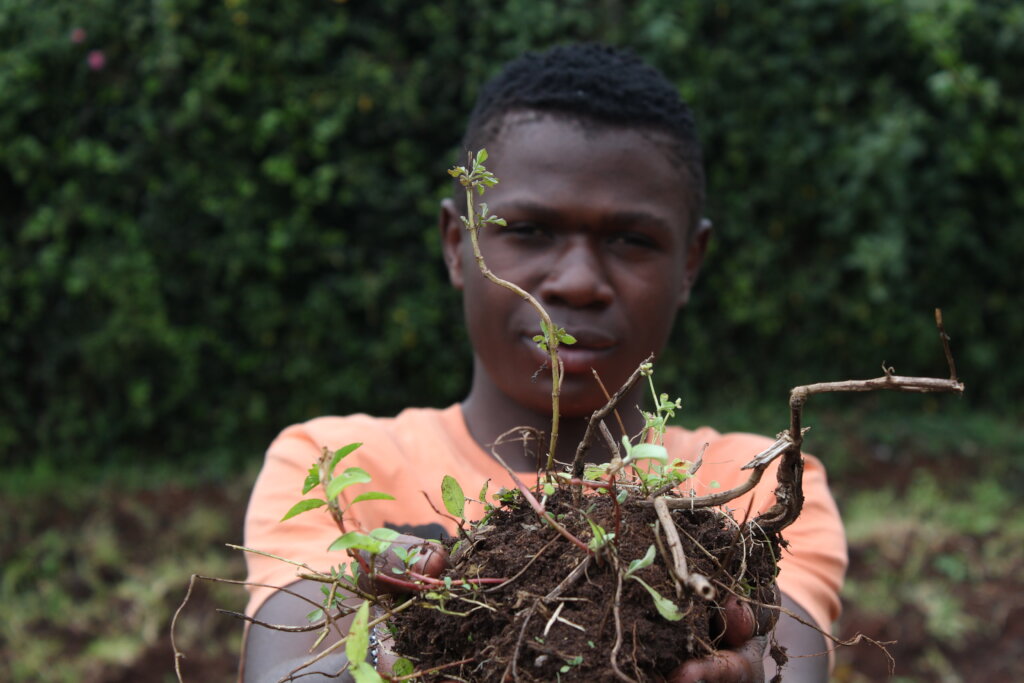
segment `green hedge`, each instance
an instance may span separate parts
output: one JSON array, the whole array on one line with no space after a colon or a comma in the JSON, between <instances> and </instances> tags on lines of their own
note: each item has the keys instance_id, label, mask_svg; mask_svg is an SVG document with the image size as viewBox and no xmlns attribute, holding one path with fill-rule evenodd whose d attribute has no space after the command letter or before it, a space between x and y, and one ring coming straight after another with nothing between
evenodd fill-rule
<instances>
[{"instance_id":1,"label":"green hedge","mask_svg":"<svg viewBox=\"0 0 1024 683\"><path fill-rule=\"evenodd\" d=\"M707 149L711 207L718 234L695 299L679 327L666 380L707 402L780 397L793 382L872 375L884 359L905 373L945 371L930 319L932 307L943 305L973 405L995 408L1016 397L1024 382L1015 354L1024 335L1018 270L1024 258L1024 7L1014 2L793 0L783 3L524 0L490 3L398 1L277 3L114 0L45 3L5 0L0 9L0 298L0 454L3 462L116 462L254 457L282 425L326 412L390 413L409 403L442 405L459 398L468 381L469 359L457 298L446 285L434 228L436 203L448 189L444 177L477 87L502 62L524 50L568 40L597 39L631 46L670 74L697 111Z\"/></svg>"}]
</instances>

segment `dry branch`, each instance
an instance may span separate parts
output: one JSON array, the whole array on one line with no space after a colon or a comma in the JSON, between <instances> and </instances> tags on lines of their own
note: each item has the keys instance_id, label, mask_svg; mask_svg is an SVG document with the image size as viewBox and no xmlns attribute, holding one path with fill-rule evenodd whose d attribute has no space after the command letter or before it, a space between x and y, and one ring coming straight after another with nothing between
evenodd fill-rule
<instances>
[{"instance_id":1,"label":"dry branch","mask_svg":"<svg viewBox=\"0 0 1024 683\"><path fill-rule=\"evenodd\" d=\"M867 380L852 380L813 384L792 388L790 395L790 424L789 435L791 442L786 449L778 471L778 486L775 491L777 503L765 512L754 520L768 533L778 532L790 525L798 516L803 504L802 482L803 460L800 452L804 430L801 429L802 410L808 398L815 394L839 392L864 392L882 390L917 393L963 393L965 385L956 378L956 370L949 344L949 338L942 326L941 310L936 308L935 317L950 373L950 379L919 377L906 377L893 374L893 369L883 366L885 376Z\"/></svg>"},{"instance_id":2,"label":"dry branch","mask_svg":"<svg viewBox=\"0 0 1024 683\"><path fill-rule=\"evenodd\" d=\"M653 353L643 361L614 395L608 401L605 406L595 411L589 421L583 437L578 446L572 465L571 473L573 478L580 478L584 468L584 456L594 437L593 430L607 415L613 411L619 402L633 387L641 375L642 368L653 360Z\"/></svg>"}]
</instances>

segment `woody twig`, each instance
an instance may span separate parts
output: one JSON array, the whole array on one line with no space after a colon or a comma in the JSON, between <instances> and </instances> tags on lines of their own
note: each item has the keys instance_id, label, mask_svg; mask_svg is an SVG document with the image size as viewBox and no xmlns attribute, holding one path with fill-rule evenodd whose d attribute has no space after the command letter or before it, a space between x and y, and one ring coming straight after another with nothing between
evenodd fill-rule
<instances>
[{"instance_id":1,"label":"woody twig","mask_svg":"<svg viewBox=\"0 0 1024 683\"><path fill-rule=\"evenodd\" d=\"M963 393L965 385L957 379L955 366L949 344L949 338L944 331L940 309L935 309L935 318L950 373L950 379L899 376L894 373L894 368L883 365L884 376L866 380L854 380L820 383L795 387L790 392L790 417L789 440L778 470L778 486L775 491L776 504L755 519L755 524L769 533L778 532L790 525L800 513L803 503L802 482L803 462L801 451L804 430L801 426L802 410L808 398L815 394L842 392L865 392L883 390L917 393Z\"/></svg>"}]
</instances>

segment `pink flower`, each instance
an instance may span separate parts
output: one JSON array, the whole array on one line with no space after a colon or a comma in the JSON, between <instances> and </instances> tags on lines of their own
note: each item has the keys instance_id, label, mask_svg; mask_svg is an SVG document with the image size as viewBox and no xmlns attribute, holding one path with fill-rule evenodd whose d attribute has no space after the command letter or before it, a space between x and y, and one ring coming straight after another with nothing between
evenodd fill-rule
<instances>
[{"instance_id":1,"label":"pink flower","mask_svg":"<svg viewBox=\"0 0 1024 683\"><path fill-rule=\"evenodd\" d=\"M91 50L87 56L87 62L90 68L94 71L100 71L105 67L106 61L106 57L102 50Z\"/></svg>"},{"instance_id":2,"label":"pink flower","mask_svg":"<svg viewBox=\"0 0 1024 683\"><path fill-rule=\"evenodd\" d=\"M71 42L75 44L81 44L86 40L87 36L86 30L80 27L75 27L77 28L72 29L69 37Z\"/></svg>"}]
</instances>

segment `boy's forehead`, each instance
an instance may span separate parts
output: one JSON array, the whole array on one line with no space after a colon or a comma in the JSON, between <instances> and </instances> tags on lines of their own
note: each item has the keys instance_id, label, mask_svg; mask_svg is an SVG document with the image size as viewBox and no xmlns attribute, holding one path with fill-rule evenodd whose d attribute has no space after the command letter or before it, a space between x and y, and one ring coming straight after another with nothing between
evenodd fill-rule
<instances>
[{"instance_id":1,"label":"boy's forehead","mask_svg":"<svg viewBox=\"0 0 1024 683\"><path fill-rule=\"evenodd\" d=\"M560 151L565 155L556 159L559 174L587 175L595 170L577 162L598 148L614 148L617 154L638 157L657 155L663 163L656 164L663 171L655 177L647 176L647 184L661 186L682 206L679 226L686 233L693 233L689 228L700 215L700 201L687 167L676 152L679 147L668 133L650 127L622 125L600 121L573 114L525 109L507 112L484 127L486 138L478 140L479 147L487 147L491 157L490 164L501 180L502 169L510 166L533 167L550 161ZM515 176L514 183L541 190L550 179L541 173L522 173ZM571 152L574 145L579 151L579 156Z\"/></svg>"},{"instance_id":2,"label":"boy's forehead","mask_svg":"<svg viewBox=\"0 0 1024 683\"><path fill-rule=\"evenodd\" d=\"M671 134L652 126L608 122L581 114L532 109L515 109L500 114L483 127L485 137L479 143L493 145L501 143L502 139L518 129L528 125L549 123L555 126L569 126L577 130L587 139L592 141L606 135L625 134L639 135L666 151L666 156L674 165L679 161L667 153L670 148L675 146Z\"/></svg>"}]
</instances>

